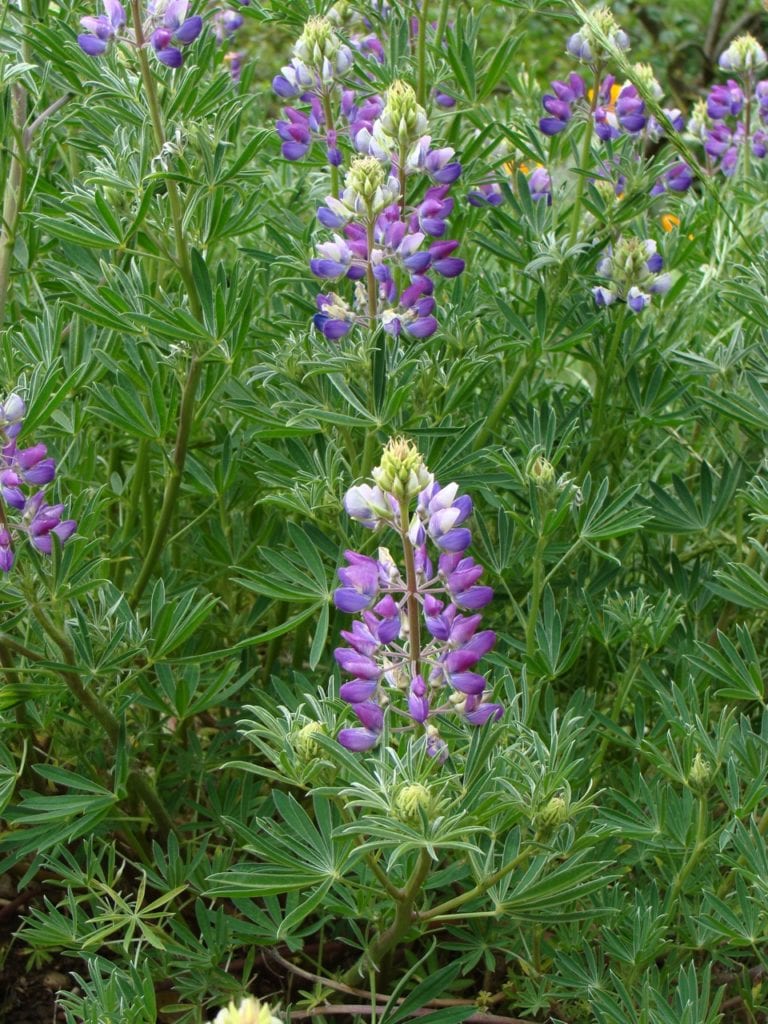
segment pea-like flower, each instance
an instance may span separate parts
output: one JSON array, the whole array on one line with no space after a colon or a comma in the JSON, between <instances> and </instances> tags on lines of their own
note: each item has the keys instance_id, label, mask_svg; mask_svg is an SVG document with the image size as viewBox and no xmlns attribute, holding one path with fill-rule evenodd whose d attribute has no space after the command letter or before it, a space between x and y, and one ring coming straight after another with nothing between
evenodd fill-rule
<instances>
[{"instance_id":1,"label":"pea-like flower","mask_svg":"<svg viewBox=\"0 0 768 1024\"><path fill-rule=\"evenodd\" d=\"M179 47L189 45L200 35L203 23L202 17L198 15L187 17L189 0L150 0L147 6L147 16L142 27L142 36L149 39L152 50L159 61L170 68L178 68L183 62L183 54ZM78 42L82 50L90 56L104 55L112 39L122 39L136 47L136 33L125 28L125 12L119 0L103 0L105 11L103 15L83 17L80 24L89 31L78 36Z\"/></svg>"},{"instance_id":2,"label":"pea-like flower","mask_svg":"<svg viewBox=\"0 0 768 1024\"><path fill-rule=\"evenodd\" d=\"M76 528L75 521L62 518L65 506L61 504L49 505L41 488L52 482L55 476L55 461L48 456L45 444L38 444L25 448L18 448L17 438L21 430L25 413L25 405L19 395L11 394L0 406L0 571L9 572L15 562L15 549L19 539L25 535L36 549L46 554L52 553L54 534L62 544L73 534Z\"/></svg>"},{"instance_id":3,"label":"pea-like flower","mask_svg":"<svg viewBox=\"0 0 768 1024\"><path fill-rule=\"evenodd\" d=\"M480 630L481 616L478 611L492 599L492 589L479 583L484 569L465 553L472 540L466 524L472 512L472 501L453 483L443 487L430 474L414 445L399 438L390 441L374 474L374 486L363 484L348 490L344 505L349 514L368 528L393 530L399 537L404 556L402 569L387 548L379 548L377 558L346 552L347 565L338 570L341 585L333 596L338 609L361 612L361 618L341 634L347 645L333 652L342 672L351 678L340 686L340 697L352 707L360 725L340 730L338 740L351 751L366 751L378 742L387 714L395 729L399 720L408 728L423 731L427 753L442 762L448 754L436 723L442 715L459 713L472 725L480 725L503 714L502 706L492 701L485 676L475 669L495 643L494 631ZM436 562L430 554L430 545L436 549Z\"/></svg>"},{"instance_id":4,"label":"pea-like flower","mask_svg":"<svg viewBox=\"0 0 768 1024\"><path fill-rule=\"evenodd\" d=\"M168 67L177 68L183 64L183 55L179 47L192 43L200 34L203 22L201 16L186 17L189 5L188 0L170 0L164 8L159 4L150 4L150 14L154 14L161 23L151 32L150 41L159 61Z\"/></svg>"},{"instance_id":5,"label":"pea-like flower","mask_svg":"<svg viewBox=\"0 0 768 1024\"><path fill-rule=\"evenodd\" d=\"M117 37L125 25L126 19L124 8L118 0L103 0L104 14L93 16L89 15L81 18L81 24L83 28L87 29L87 33L78 35L77 40L82 50L89 56L99 56L106 52L110 42Z\"/></svg>"},{"instance_id":6,"label":"pea-like flower","mask_svg":"<svg viewBox=\"0 0 768 1024\"><path fill-rule=\"evenodd\" d=\"M616 300L626 302L629 309L638 314L649 305L654 294L664 294L670 287L669 275L662 273L663 260L657 250L655 240L642 240L631 237L620 239L615 247L609 247L599 262L597 268L598 275L610 279L610 285L593 287L593 294L597 305L601 307L612 305Z\"/></svg>"}]
</instances>

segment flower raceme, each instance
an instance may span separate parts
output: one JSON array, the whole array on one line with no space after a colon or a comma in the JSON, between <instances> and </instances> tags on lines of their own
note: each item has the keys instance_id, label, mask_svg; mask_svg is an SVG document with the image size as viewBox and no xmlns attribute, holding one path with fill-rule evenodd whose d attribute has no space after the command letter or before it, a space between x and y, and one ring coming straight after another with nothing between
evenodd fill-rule
<instances>
[{"instance_id":1,"label":"flower raceme","mask_svg":"<svg viewBox=\"0 0 768 1024\"><path fill-rule=\"evenodd\" d=\"M190 0L151 0L147 5L147 16L142 27L142 36L147 38L157 59L166 66L176 68L181 66L184 58L180 47L190 44L200 35L203 23L200 15L187 16ZM90 56L100 56L104 54L113 40L123 40L136 46L136 33L126 29L126 18L124 9L119 0L103 0L104 14L96 16L86 16L81 19L81 24L88 32L78 35L78 42L82 50Z\"/></svg>"},{"instance_id":2,"label":"flower raceme","mask_svg":"<svg viewBox=\"0 0 768 1024\"><path fill-rule=\"evenodd\" d=\"M655 242L649 239L643 240L631 237L619 239L615 247L609 246L597 266L598 275L609 279L609 285L593 287L593 294L598 307L609 306L618 300L626 303L631 312L639 313L650 303L653 294L664 294L670 287L669 275L661 272L663 268L663 259L657 251Z\"/></svg>"},{"instance_id":3,"label":"flower raceme","mask_svg":"<svg viewBox=\"0 0 768 1024\"><path fill-rule=\"evenodd\" d=\"M64 504L50 505L46 502L42 487L52 482L55 476L55 461L47 456L46 445L39 444L26 448L19 448L16 440L21 430L25 413L24 401L18 395L12 394L0 405L0 571L8 573L15 562L15 547L20 535L26 534L31 544L46 555L52 552L54 533L63 544L76 529L76 521L63 519Z\"/></svg>"},{"instance_id":4,"label":"flower raceme","mask_svg":"<svg viewBox=\"0 0 768 1024\"><path fill-rule=\"evenodd\" d=\"M339 340L357 325L369 330L379 326L394 337L404 332L417 339L428 338L437 328L432 272L447 278L461 274L465 262L456 255L457 242L446 237L447 223L455 205L448 192L462 171L451 147L433 146L427 116L410 84L396 79L383 96L371 94L365 71L354 68L351 47L342 42L330 18L311 18L294 47L292 59L273 80L273 90L284 99L298 99L305 107L288 106L276 126L286 160L301 160L319 140L323 142L331 169L343 166L346 151L352 154L340 192L336 193L337 170L332 171L333 190L317 213L320 224L334 232L331 240L320 242L310 263L311 272L325 281L353 281L352 289L319 293L313 325L330 340ZM359 52L378 61L379 49L366 44Z\"/></svg>"},{"instance_id":5,"label":"flower raceme","mask_svg":"<svg viewBox=\"0 0 768 1024\"><path fill-rule=\"evenodd\" d=\"M341 585L334 593L334 603L342 611L361 616L342 634L347 646L337 648L334 655L343 673L351 678L342 684L339 695L350 705L361 725L340 730L339 741L350 750L363 751L377 744L388 713L392 723L402 718L405 727L424 731L427 752L443 761L448 752L435 721L442 715L456 713L475 726L501 716L504 708L492 702L485 678L474 669L494 644L495 633L480 629L480 611L493 597L491 588L479 582L484 569L466 554L472 536L466 524L473 510L470 497L458 494L458 484L440 485L429 472L415 446L400 438L389 441L372 482L349 489L343 503L348 514L370 530L391 530L397 535L403 555L401 566L387 547L380 547L375 557L347 550L346 565L337 571Z\"/></svg>"}]
</instances>

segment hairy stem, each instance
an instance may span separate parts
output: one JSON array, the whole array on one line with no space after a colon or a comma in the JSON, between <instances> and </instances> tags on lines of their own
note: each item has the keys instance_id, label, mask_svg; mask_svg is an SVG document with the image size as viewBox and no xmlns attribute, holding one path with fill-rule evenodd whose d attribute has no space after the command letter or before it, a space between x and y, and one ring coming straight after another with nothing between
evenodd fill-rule
<instances>
[{"instance_id":1,"label":"hairy stem","mask_svg":"<svg viewBox=\"0 0 768 1024\"><path fill-rule=\"evenodd\" d=\"M527 861L530 856L531 847L529 846L522 850L508 863L472 888L438 905L418 914L419 921L427 921L438 919L450 912L483 895L500 880Z\"/></svg>"},{"instance_id":2,"label":"hairy stem","mask_svg":"<svg viewBox=\"0 0 768 1024\"><path fill-rule=\"evenodd\" d=\"M140 71L148 104L154 138L159 154L163 149L167 141L162 113L155 80L150 67L146 48L147 44L143 33L140 0L131 0L131 7ZM170 208L176 252L177 265L185 286L193 315L200 321L202 313L191 269L189 253L184 234L182 205L176 181L169 177L165 181Z\"/></svg>"},{"instance_id":3,"label":"hairy stem","mask_svg":"<svg viewBox=\"0 0 768 1024\"><path fill-rule=\"evenodd\" d=\"M698 798L696 833L694 845L667 895L668 913L673 914L676 908L677 901L685 881L701 858L708 844L707 826L708 820L708 808L709 804L706 792L701 792Z\"/></svg>"},{"instance_id":4,"label":"hairy stem","mask_svg":"<svg viewBox=\"0 0 768 1024\"><path fill-rule=\"evenodd\" d=\"M391 924L375 938L359 962L343 976L342 981L348 985L370 969L377 970L383 957L399 943L404 937L416 918L414 907L429 871L432 861L428 852L422 849L419 853L418 859L411 876L403 891L402 898L396 902L395 915Z\"/></svg>"},{"instance_id":5,"label":"hairy stem","mask_svg":"<svg viewBox=\"0 0 768 1024\"><path fill-rule=\"evenodd\" d=\"M526 359L520 362L504 388L501 394L494 404L485 422L476 436L473 445L473 450L478 451L493 434L499 422L507 411L509 403L516 394L521 383L529 370L532 363L538 355L538 346Z\"/></svg>"},{"instance_id":6,"label":"hairy stem","mask_svg":"<svg viewBox=\"0 0 768 1024\"><path fill-rule=\"evenodd\" d=\"M331 97L328 90L324 90L322 98L323 109L326 123L326 131L327 137L330 133L335 131L335 122L331 102ZM334 198L338 198L339 192L339 170L337 166L329 162L330 170L330 183L331 193Z\"/></svg>"},{"instance_id":7,"label":"hairy stem","mask_svg":"<svg viewBox=\"0 0 768 1024\"><path fill-rule=\"evenodd\" d=\"M582 149L579 164L579 172L573 206L569 241L569 245L573 245L578 235L582 202L586 178L586 172L590 162L593 127L593 117L598 101L601 72L601 68L598 64L594 69L594 78L588 118L585 127L585 132L582 143Z\"/></svg>"},{"instance_id":8,"label":"hairy stem","mask_svg":"<svg viewBox=\"0 0 768 1024\"><path fill-rule=\"evenodd\" d=\"M175 510L182 479L194 414L195 399L203 365L198 356L193 356L190 362L182 396L179 420L172 462L166 481L162 504L150 545L144 560L141 571L133 589L130 603L133 608L137 605L149 581L162 552Z\"/></svg>"},{"instance_id":9,"label":"hairy stem","mask_svg":"<svg viewBox=\"0 0 768 1024\"><path fill-rule=\"evenodd\" d=\"M424 106L426 99L426 39L429 11L429 0L423 0L419 15L418 24L417 55L417 99L419 104Z\"/></svg>"},{"instance_id":10,"label":"hairy stem","mask_svg":"<svg viewBox=\"0 0 768 1024\"><path fill-rule=\"evenodd\" d=\"M614 367L622 338L626 312L626 305L622 302L618 310L613 334L610 341L604 364L598 372L596 383L590 447L587 455L579 470L579 479L582 479L603 447L604 421L608 397L612 380Z\"/></svg>"},{"instance_id":11,"label":"hairy stem","mask_svg":"<svg viewBox=\"0 0 768 1024\"><path fill-rule=\"evenodd\" d=\"M420 627L420 608L418 598L418 584L415 567L414 550L408 534L409 530L409 521L408 502L403 498L400 502L400 531L403 547L406 570L406 578L407 596L406 600L411 678L420 674L421 645Z\"/></svg>"},{"instance_id":12,"label":"hairy stem","mask_svg":"<svg viewBox=\"0 0 768 1024\"><path fill-rule=\"evenodd\" d=\"M544 572L544 554L546 549L548 537L546 533L542 532L537 539L532 566L532 578L529 603L529 609L526 627L526 654L530 657L535 653L536 645L536 627L543 588Z\"/></svg>"},{"instance_id":13,"label":"hairy stem","mask_svg":"<svg viewBox=\"0 0 768 1024\"><path fill-rule=\"evenodd\" d=\"M120 725L118 720L87 686L83 684L76 671L60 670L60 674L67 687L80 705L87 710L103 729L111 748L116 748L119 742ZM128 778L128 789L143 802L163 838L174 830L174 825L153 785L140 769L131 769ZM65 635L36 602L29 602L32 612L44 631L60 650L66 664L76 669L76 661L74 649Z\"/></svg>"},{"instance_id":14,"label":"hairy stem","mask_svg":"<svg viewBox=\"0 0 768 1024\"><path fill-rule=\"evenodd\" d=\"M23 133L27 110L27 92L21 84L15 82L11 88L11 111L12 133L10 166L4 196L2 219L0 226L0 330L4 324L18 220L23 204L26 158L23 143Z\"/></svg>"}]
</instances>

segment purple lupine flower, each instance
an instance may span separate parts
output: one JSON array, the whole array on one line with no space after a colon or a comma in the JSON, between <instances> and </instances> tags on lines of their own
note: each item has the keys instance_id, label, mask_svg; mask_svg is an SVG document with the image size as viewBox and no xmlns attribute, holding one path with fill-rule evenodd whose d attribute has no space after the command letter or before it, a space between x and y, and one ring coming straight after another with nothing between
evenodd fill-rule
<instances>
[{"instance_id":1,"label":"purple lupine flower","mask_svg":"<svg viewBox=\"0 0 768 1024\"><path fill-rule=\"evenodd\" d=\"M55 461L48 457L45 444L38 444L25 448L19 448L16 440L21 429L25 412L24 401L14 393L0 405L0 571L9 572L15 561L14 546L20 535L25 535L36 549L46 554L52 553L54 534L62 544L73 534L76 528L76 521L63 518L64 504L48 505L42 488L53 481L55 474Z\"/></svg>"},{"instance_id":2,"label":"purple lupine flower","mask_svg":"<svg viewBox=\"0 0 768 1024\"><path fill-rule=\"evenodd\" d=\"M0 406L0 432L7 441L13 440L20 432L26 410L25 405L21 397L12 393Z\"/></svg>"},{"instance_id":3,"label":"purple lupine flower","mask_svg":"<svg viewBox=\"0 0 768 1024\"><path fill-rule=\"evenodd\" d=\"M419 228L426 234L436 237L442 237L446 230L446 222L453 209L454 201L448 195L448 185L443 185L429 188L413 216L412 225L413 229Z\"/></svg>"},{"instance_id":4,"label":"purple lupine flower","mask_svg":"<svg viewBox=\"0 0 768 1024\"><path fill-rule=\"evenodd\" d=\"M755 38L749 34L743 34L734 39L723 53L719 56L718 63L720 68L737 73L748 74L765 65L768 61L765 51Z\"/></svg>"},{"instance_id":5,"label":"purple lupine flower","mask_svg":"<svg viewBox=\"0 0 768 1024\"><path fill-rule=\"evenodd\" d=\"M744 94L739 84L734 79L729 79L725 84L719 83L712 86L706 100L706 108L708 116L716 120L720 120L730 116L739 116L744 104Z\"/></svg>"},{"instance_id":6,"label":"purple lupine flower","mask_svg":"<svg viewBox=\"0 0 768 1024\"><path fill-rule=\"evenodd\" d=\"M338 235L334 235L333 241L319 244L317 250L319 258L310 259L310 268L315 275L322 278L337 279L347 274L351 267L352 259L352 251L344 239Z\"/></svg>"},{"instance_id":7,"label":"purple lupine flower","mask_svg":"<svg viewBox=\"0 0 768 1024\"><path fill-rule=\"evenodd\" d=\"M336 606L362 607L361 618L341 634L348 646L335 649L334 656L342 672L351 678L340 686L339 696L348 704L363 728L341 730L338 740L350 750L367 750L374 745L383 726L385 713L405 715L414 729L424 729L427 753L442 763L448 755L435 722L442 714L457 713L476 726L498 718L504 709L490 700L486 678L475 667L496 641L492 630L479 630L481 615L463 615L457 610L464 600L478 608L491 599L491 588L476 586L483 569L464 553L472 538L463 524L472 512L471 498L459 494L455 482L442 488L427 471L415 446L397 438L388 444L380 465L374 472L375 486L361 485L349 491L345 503L366 526L370 507L375 505L377 526L393 529L412 556L401 572L387 548L380 548L378 559L346 552L347 566L338 570L343 587L335 592ZM440 554L435 572L426 545L440 542L451 534L465 543L463 549ZM416 497L416 508L411 516L409 506ZM408 527L403 526L403 514L407 510ZM414 629L414 612L421 626ZM445 690L449 698L440 703Z\"/></svg>"},{"instance_id":8,"label":"purple lupine flower","mask_svg":"<svg viewBox=\"0 0 768 1024\"><path fill-rule=\"evenodd\" d=\"M645 113L645 103L639 95L636 87L632 84L627 84L621 90L616 101L616 115L619 123L624 130L630 134L635 134L641 132L648 122Z\"/></svg>"},{"instance_id":9,"label":"purple lupine flower","mask_svg":"<svg viewBox=\"0 0 768 1024\"><path fill-rule=\"evenodd\" d=\"M607 7L601 6L592 10L590 22L582 26L580 30L569 37L566 46L567 53L579 60L590 65L604 64L611 54L602 40L606 38L612 46L620 50L627 50L630 44L628 36L617 24L611 11Z\"/></svg>"},{"instance_id":10,"label":"purple lupine flower","mask_svg":"<svg viewBox=\"0 0 768 1024\"><path fill-rule=\"evenodd\" d=\"M432 314L435 307L435 299L428 293L429 285L427 279L421 277L402 292L398 306L382 313L381 318L382 326L386 332L396 337L404 330L413 337L423 339L431 336L437 330L437 320Z\"/></svg>"},{"instance_id":11,"label":"purple lupine flower","mask_svg":"<svg viewBox=\"0 0 768 1024\"><path fill-rule=\"evenodd\" d=\"M334 293L328 293L327 295L319 294L316 300L319 312L313 316L313 325L330 340L337 340L344 336L352 328L356 321L356 317L344 300Z\"/></svg>"},{"instance_id":12,"label":"purple lupine flower","mask_svg":"<svg viewBox=\"0 0 768 1024\"><path fill-rule=\"evenodd\" d=\"M453 159L455 152L450 146L437 149L427 149L421 162L415 166L423 170L438 184L449 185L455 182L461 174L461 164ZM430 143L430 136L425 136L422 142Z\"/></svg>"},{"instance_id":13,"label":"purple lupine flower","mask_svg":"<svg viewBox=\"0 0 768 1024\"><path fill-rule=\"evenodd\" d=\"M432 268L443 277L450 278L460 275L465 270L465 260L451 255L458 247L459 242L451 239L439 242L432 243L429 248L429 252Z\"/></svg>"},{"instance_id":14,"label":"purple lupine flower","mask_svg":"<svg viewBox=\"0 0 768 1024\"><path fill-rule=\"evenodd\" d=\"M242 14L235 10L227 8L221 11L216 14L213 19L214 29L218 42L221 43L233 36L244 23L244 18Z\"/></svg>"},{"instance_id":15,"label":"purple lupine flower","mask_svg":"<svg viewBox=\"0 0 768 1024\"><path fill-rule=\"evenodd\" d=\"M491 206L498 206L502 204L504 199L500 185L495 182L481 184L467 194L467 200L472 206L479 207L490 205Z\"/></svg>"},{"instance_id":16,"label":"purple lupine flower","mask_svg":"<svg viewBox=\"0 0 768 1024\"><path fill-rule=\"evenodd\" d=\"M80 19L83 28L87 29L87 33L78 35L77 40L82 50L89 56L100 56L105 52L111 40L117 36L125 24L126 20L125 12L119 0L103 0L104 14L96 16L86 16Z\"/></svg>"},{"instance_id":17,"label":"purple lupine flower","mask_svg":"<svg viewBox=\"0 0 768 1024\"><path fill-rule=\"evenodd\" d=\"M379 593L379 578L380 570L379 563L374 559L349 551L344 554L350 564L337 570L339 578L343 586L334 591L334 602L339 609L346 612L356 612L372 607Z\"/></svg>"},{"instance_id":18,"label":"purple lupine flower","mask_svg":"<svg viewBox=\"0 0 768 1024\"><path fill-rule=\"evenodd\" d=\"M572 102L551 94L545 94L542 100L542 105L549 116L541 118L539 122L539 128L545 135L552 136L564 130L573 115Z\"/></svg>"},{"instance_id":19,"label":"purple lupine flower","mask_svg":"<svg viewBox=\"0 0 768 1024\"><path fill-rule=\"evenodd\" d=\"M545 167L541 166L537 166L529 175L527 181L531 198L535 201L545 200L549 206L552 202L552 182L549 173Z\"/></svg>"},{"instance_id":20,"label":"purple lupine flower","mask_svg":"<svg viewBox=\"0 0 768 1024\"><path fill-rule=\"evenodd\" d=\"M657 180L649 193L653 196L658 196L667 191L682 193L690 188L694 180L694 173L688 164L682 161L678 161L661 176Z\"/></svg>"},{"instance_id":21,"label":"purple lupine flower","mask_svg":"<svg viewBox=\"0 0 768 1024\"><path fill-rule=\"evenodd\" d=\"M755 98L758 104L760 118L764 123L768 123L768 80L760 80L755 87Z\"/></svg>"},{"instance_id":22,"label":"purple lupine flower","mask_svg":"<svg viewBox=\"0 0 768 1024\"><path fill-rule=\"evenodd\" d=\"M150 35L150 42L158 60L169 68L179 68L183 63L183 55L179 47L192 43L199 35L202 29L202 18L198 15L186 18L190 0L169 0L160 17L160 23Z\"/></svg>"},{"instance_id":23,"label":"purple lupine flower","mask_svg":"<svg viewBox=\"0 0 768 1024\"><path fill-rule=\"evenodd\" d=\"M365 728L349 728L341 730L338 734L338 742L347 749L354 752L363 752L370 749L375 746L379 739L379 733Z\"/></svg>"},{"instance_id":24,"label":"purple lupine flower","mask_svg":"<svg viewBox=\"0 0 768 1024\"><path fill-rule=\"evenodd\" d=\"M671 283L668 275L662 274L663 260L656 248L656 243L651 239L642 240L632 237L619 239L614 247L608 247L596 267L599 275L610 279L610 287L598 286L592 289L596 304L600 307L609 306L618 300L626 302L629 309L636 313L641 312L650 303L652 294L664 294L669 288Z\"/></svg>"}]
</instances>

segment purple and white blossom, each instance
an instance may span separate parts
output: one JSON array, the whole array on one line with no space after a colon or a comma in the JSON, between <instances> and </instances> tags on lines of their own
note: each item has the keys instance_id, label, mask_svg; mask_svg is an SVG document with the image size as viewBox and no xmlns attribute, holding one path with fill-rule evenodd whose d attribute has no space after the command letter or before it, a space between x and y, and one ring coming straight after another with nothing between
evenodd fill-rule
<instances>
[{"instance_id":1,"label":"purple and white blossom","mask_svg":"<svg viewBox=\"0 0 768 1024\"><path fill-rule=\"evenodd\" d=\"M54 534L62 544L75 532L76 521L62 518L66 507L62 504L49 505L46 500L43 488L55 479L55 461L47 455L47 447L40 443L24 448L19 448L17 440L23 424L25 405L20 396L12 393L0 406L0 571L8 573L14 564L16 547L24 534L36 549L46 554L52 553Z\"/></svg>"},{"instance_id":2,"label":"purple and white blossom","mask_svg":"<svg viewBox=\"0 0 768 1024\"><path fill-rule=\"evenodd\" d=\"M135 47L139 40L146 39L158 60L170 68L179 68L184 60L181 47L189 45L199 36L203 25L203 18L199 15L188 16L189 0L150 0L146 8L146 16L139 32L138 28L127 29L125 11L119 0L103 0L105 13L97 16L86 16L81 19L81 24L88 32L78 35L78 43L83 51L90 56L100 56L104 54L113 40L122 39Z\"/></svg>"},{"instance_id":3,"label":"purple and white blossom","mask_svg":"<svg viewBox=\"0 0 768 1024\"><path fill-rule=\"evenodd\" d=\"M393 439L385 449L381 464L374 472L374 485L362 484L348 490L344 503L348 514L370 529L394 531L403 550L403 564L399 565L388 548L380 547L376 557L346 551L347 565L337 570L341 585L333 595L338 609L362 616L340 634L346 643L333 652L342 672L351 678L340 686L340 697L352 707L360 725L339 731L339 741L350 750L361 751L376 745L387 716L393 728L423 729L428 754L442 761L448 754L436 723L445 714L458 714L476 726L502 715L503 707L492 700L486 677L475 669L495 643L495 632L481 629L480 609L492 599L492 588L479 583L484 569L466 554L472 536L466 525L473 509L470 497L460 494L456 482L443 487L429 473L415 447L402 439Z\"/></svg>"},{"instance_id":4,"label":"purple and white blossom","mask_svg":"<svg viewBox=\"0 0 768 1024\"><path fill-rule=\"evenodd\" d=\"M617 301L624 302L632 312L639 313L649 305L654 294L665 294L671 284L670 276L663 272L663 260L657 250L655 241L648 239L642 240L632 237L620 238L615 246L609 246L597 264L597 274L609 280L609 284L596 286L592 291L597 307L608 307Z\"/></svg>"}]
</instances>

